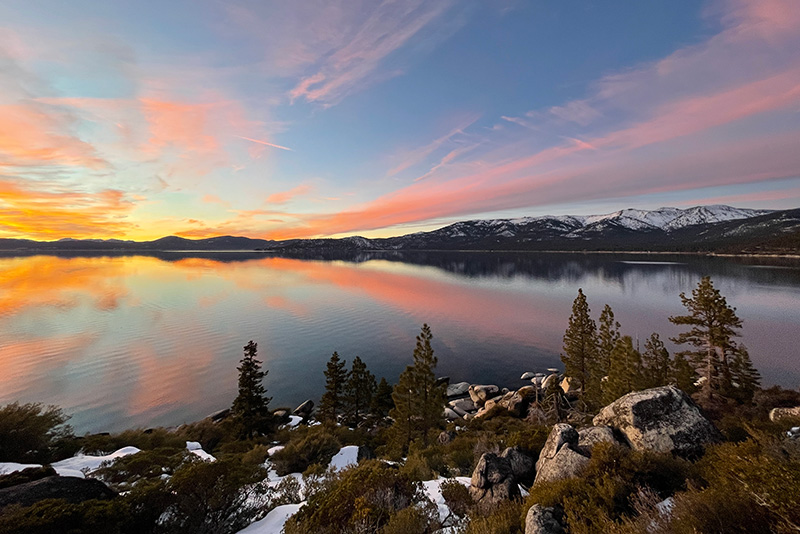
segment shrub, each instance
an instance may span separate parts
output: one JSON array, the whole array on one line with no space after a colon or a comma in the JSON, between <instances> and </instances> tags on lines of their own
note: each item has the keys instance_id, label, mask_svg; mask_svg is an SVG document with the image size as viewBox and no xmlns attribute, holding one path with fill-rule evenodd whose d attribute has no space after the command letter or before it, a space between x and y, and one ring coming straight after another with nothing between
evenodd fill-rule
<instances>
[{"instance_id":1,"label":"shrub","mask_svg":"<svg viewBox=\"0 0 800 534\"><path fill-rule=\"evenodd\" d=\"M295 534L311 532L317 534L361 532L376 532L389 522L392 515L412 505L424 505L430 502L424 495L419 484L411 480L397 469L375 460L369 460L344 470L331 480L327 491L317 493L310 497L306 505L286 523L286 534ZM412 521L413 517L405 517L406 521Z\"/></svg>"},{"instance_id":2,"label":"shrub","mask_svg":"<svg viewBox=\"0 0 800 534\"><path fill-rule=\"evenodd\" d=\"M266 478L266 469L244 464L236 458L224 458L213 462L195 462L182 466L166 484L166 490L174 496L174 501L165 515L164 528L170 532L218 533L222 534L235 532L245 527L253 518L257 512L250 499L267 490L259 483Z\"/></svg>"},{"instance_id":3,"label":"shrub","mask_svg":"<svg viewBox=\"0 0 800 534\"><path fill-rule=\"evenodd\" d=\"M186 449L164 448L159 448L148 451L142 451L136 454L128 455L117 459L113 462L100 468L93 476L97 477L118 490L124 490L144 479L157 479L165 475L172 475L187 458L190 453Z\"/></svg>"},{"instance_id":4,"label":"shrub","mask_svg":"<svg viewBox=\"0 0 800 534\"><path fill-rule=\"evenodd\" d=\"M326 466L341 447L340 442L323 428L315 427L310 429L303 438L295 441L290 441L284 448L272 455L272 461L278 474L282 476L289 473L305 471L311 464L316 463Z\"/></svg>"},{"instance_id":5,"label":"shrub","mask_svg":"<svg viewBox=\"0 0 800 534\"><path fill-rule=\"evenodd\" d=\"M438 513L436 507L429 501L427 505L410 506L399 511L390 517L389 521L383 527L380 531L381 534L427 534L433 531L439 527Z\"/></svg>"},{"instance_id":6,"label":"shrub","mask_svg":"<svg viewBox=\"0 0 800 534\"><path fill-rule=\"evenodd\" d=\"M101 455L110 453L127 446L133 446L143 450L149 450L161 448L167 448L180 449L185 448L185 439L178 434L169 431L163 428L147 429L134 429L112 434L100 434L90 435L80 438L81 447L85 453Z\"/></svg>"},{"instance_id":7,"label":"shrub","mask_svg":"<svg viewBox=\"0 0 800 534\"><path fill-rule=\"evenodd\" d=\"M504 501L492 509L485 515L477 515L477 513L471 517L464 534L514 534L524 532L522 525L523 523L520 519L522 504L517 501Z\"/></svg>"},{"instance_id":8,"label":"shrub","mask_svg":"<svg viewBox=\"0 0 800 534\"><path fill-rule=\"evenodd\" d=\"M0 475L0 489L37 480L51 476L57 476L57 472L50 466L45 466L41 467L31 467L5 475Z\"/></svg>"},{"instance_id":9,"label":"shrub","mask_svg":"<svg viewBox=\"0 0 800 534\"><path fill-rule=\"evenodd\" d=\"M69 456L77 450L71 428L65 424L69 417L65 415L61 409L55 406L45 406L39 403L20 404L16 402L0 407L0 461L10 461L24 463L45 463Z\"/></svg>"}]
</instances>

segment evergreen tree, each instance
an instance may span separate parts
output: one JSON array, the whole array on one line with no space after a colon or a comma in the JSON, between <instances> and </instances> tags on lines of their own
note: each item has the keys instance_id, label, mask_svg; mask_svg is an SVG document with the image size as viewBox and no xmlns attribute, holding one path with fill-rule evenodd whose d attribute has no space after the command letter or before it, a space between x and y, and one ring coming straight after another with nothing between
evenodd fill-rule
<instances>
[{"instance_id":1,"label":"evergreen tree","mask_svg":"<svg viewBox=\"0 0 800 534\"><path fill-rule=\"evenodd\" d=\"M401 374L392 394L395 407L391 410L390 415L394 421L391 434L393 443L405 452L413 441L421 440L423 447L427 447L431 438L431 432L444 426L445 385L437 384L434 370L437 364L431 344L432 334L429 326L425 324L416 339L416 345L413 355L414 363Z\"/></svg>"},{"instance_id":2,"label":"evergreen tree","mask_svg":"<svg viewBox=\"0 0 800 534\"><path fill-rule=\"evenodd\" d=\"M657 333L653 333L648 339L645 344L645 350L642 355L644 378L643 388L657 387L669 384L671 375L670 358L669 353L664 344Z\"/></svg>"},{"instance_id":3,"label":"evergreen tree","mask_svg":"<svg viewBox=\"0 0 800 534\"><path fill-rule=\"evenodd\" d=\"M380 417L386 417L394 407L394 402L392 397L393 389L384 377L382 377L377 386L371 407L371 412Z\"/></svg>"},{"instance_id":4,"label":"evergreen tree","mask_svg":"<svg viewBox=\"0 0 800 534\"><path fill-rule=\"evenodd\" d=\"M600 378L592 380L592 368L598 353L597 344L596 325L590 316L590 310L586 298L581 288L573 304L572 313L569 319L569 323L563 339L563 351L561 359L565 366L565 375L577 380L581 386L581 398L586 402L597 397L597 393L591 389L598 385Z\"/></svg>"},{"instance_id":5,"label":"evergreen tree","mask_svg":"<svg viewBox=\"0 0 800 534\"><path fill-rule=\"evenodd\" d=\"M265 396L266 390L262 382L268 371L261 369L262 362L257 359L257 344L251 340L244 348L244 357L240 360L238 386L238 394L233 403L231 411L239 429L239 436L244 439L249 439L256 435L272 432L272 417L268 406L271 398Z\"/></svg>"},{"instance_id":6,"label":"evergreen tree","mask_svg":"<svg viewBox=\"0 0 800 534\"><path fill-rule=\"evenodd\" d=\"M623 336L617 342L612 352L609 372L606 379L603 383L603 403L609 404L627 393L641 389L643 381L642 370L642 358L640 353L634 348L632 338L628 336Z\"/></svg>"},{"instance_id":7,"label":"evergreen tree","mask_svg":"<svg viewBox=\"0 0 800 534\"><path fill-rule=\"evenodd\" d=\"M607 303L600 314L597 338L597 356L595 360L590 363L590 384L586 391L592 394L591 403L596 405L600 401L601 389L602 378L607 376L610 370L612 353L620 337L619 329L621 325L615 319L612 308Z\"/></svg>"},{"instance_id":8,"label":"evergreen tree","mask_svg":"<svg viewBox=\"0 0 800 534\"><path fill-rule=\"evenodd\" d=\"M338 416L343 414L344 394L345 386L348 378L348 374L345 368L346 362L340 358L337 352L334 352L327 364L327 368L324 372L326 379L326 390L321 399L318 414L321 421L326 421L337 422Z\"/></svg>"},{"instance_id":9,"label":"evergreen tree","mask_svg":"<svg viewBox=\"0 0 800 534\"><path fill-rule=\"evenodd\" d=\"M736 400L743 403L750 403L756 391L760 388L761 376L759 372L753 365L747 349L744 345L741 345L734 351L732 360L730 364L733 389Z\"/></svg>"},{"instance_id":10,"label":"evergreen tree","mask_svg":"<svg viewBox=\"0 0 800 534\"><path fill-rule=\"evenodd\" d=\"M714 287L710 277L704 276L692 293L692 298L686 297L685 293L680 294L681 301L688 311L688 315L670 317L669 321L677 325L687 325L691 327L688 332L684 332L671 339L678 344L688 344L694 346L696 350L682 351L688 356L700 375L704 379L701 387L703 396L710 400L714 392L726 394L730 391L731 377L728 358L736 349L736 345L732 338L738 335L737 329L743 324L736 314L735 308L729 306L724 296Z\"/></svg>"},{"instance_id":11,"label":"evergreen tree","mask_svg":"<svg viewBox=\"0 0 800 534\"><path fill-rule=\"evenodd\" d=\"M620 323L616 321L612 308L607 303L600 314L598 332L598 350L599 356L598 360L599 364L598 369L601 373L600 377L605 376L610 368L611 353L614 349L621 336L619 331L620 327Z\"/></svg>"},{"instance_id":12,"label":"evergreen tree","mask_svg":"<svg viewBox=\"0 0 800 534\"><path fill-rule=\"evenodd\" d=\"M688 394L693 394L696 390L695 384L698 377L696 370L688 360L685 353L680 352L675 354L671 363L671 383L675 384L680 389Z\"/></svg>"},{"instance_id":13,"label":"evergreen tree","mask_svg":"<svg viewBox=\"0 0 800 534\"><path fill-rule=\"evenodd\" d=\"M344 391L344 398L345 404L344 413L349 424L357 426L368 412L374 396L377 385L374 375L368 371L366 364L358 357L353 360Z\"/></svg>"}]
</instances>

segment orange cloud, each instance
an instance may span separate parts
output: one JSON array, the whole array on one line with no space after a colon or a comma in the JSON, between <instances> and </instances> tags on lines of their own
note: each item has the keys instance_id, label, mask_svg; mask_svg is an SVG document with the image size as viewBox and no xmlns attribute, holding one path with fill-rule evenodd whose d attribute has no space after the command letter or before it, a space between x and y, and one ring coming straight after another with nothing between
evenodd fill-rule
<instances>
[{"instance_id":1,"label":"orange cloud","mask_svg":"<svg viewBox=\"0 0 800 534\"><path fill-rule=\"evenodd\" d=\"M312 190L312 186L305 184L301 184L289 190L273 194L267 197L267 203L282 204L288 202L294 197L308 194Z\"/></svg>"},{"instance_id":2,"label":"orange cloud","mask_svg":"<svg viewBox=\"0 0 800 534\"><path fill-rule=\"evenodd\" d=\"M107 236L114 237L123 235L135 226L127 217L135 205L122 191L110 189L92 193L55 184L34 182L0 175L0 233L17 237L24 236L40 239L49 239L67 237L86 237Z\"/></svg>"}]
</instances>

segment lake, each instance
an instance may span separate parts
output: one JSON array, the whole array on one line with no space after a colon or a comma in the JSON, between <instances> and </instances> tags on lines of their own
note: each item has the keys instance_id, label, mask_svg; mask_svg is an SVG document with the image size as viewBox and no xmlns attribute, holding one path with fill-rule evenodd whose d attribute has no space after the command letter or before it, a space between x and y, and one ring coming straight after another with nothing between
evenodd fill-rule
<instances>
[{"instance_id":1,"label":"lake","mask_svg":"<svg viewBox=\"0 0 800 534\"><path fill-rule=\"evenodd\" d=\"M0 404L16 401L57 404L73 416L71 423L79 433L176 424L199 419L230 404L236 394L237 368L244 344L253 339L269 373L265 381L272 407L295 406L309 397L317 401L323 390L325 364L334 350L349 362L359 355L374 374L394 382L411 359L416 336L425 321L432 326L434 350L439 360L437 374L450 376L452 383L463 380L520 387L523 371L560 367L561 341L578 287L584 289L596 320L604 304L612 305L624 333L643 340L656 330L664 339L679 332L666 318L684 312L678 293L691 291L703 275L708 274L743 320L742 339L767 383L796 388L800 383L800 263L792 261L667 256L576 254L438 253L368 254L335 260L284 258L261 253L160 253L156 255L62 255L0 256Z\"/></svg>"}]
</instances>

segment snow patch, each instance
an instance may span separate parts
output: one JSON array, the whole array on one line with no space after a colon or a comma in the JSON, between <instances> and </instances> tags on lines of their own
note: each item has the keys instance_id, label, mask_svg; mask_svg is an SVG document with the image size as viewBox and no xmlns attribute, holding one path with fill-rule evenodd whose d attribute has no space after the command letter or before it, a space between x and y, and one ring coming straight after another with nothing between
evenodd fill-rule
<instances>
[{"instance_id":1,"label":"snow patch","mask_svg":"<svg viewBox=\"0 0 800 534\"><path fill-rule=\"evenodd\" d=\"M16 472L21 471L27 468L38 468L43 466L40 464L24 464L13 462L0 462L0 475L10 474Z\"/></svg>"},{"instance_id":2,"label":"snow patch","mask_svg":"<svg viewBox=\"0 0 800 534\"><path fill-rule=\"evenodd\" d=\"M450 515L450 511L446 504L441 492L441 484L450 480L455 480L469 488L470 484L470 477L455 477L454 479L450 478L439 478L422 482L423 488L428 498L437 506L440 520L443 521Z\"/></svg>"},{"instance_id":3,"label":"snow patch","mask_svg":"<svg viewBox=\"0 0 800 534\"><path fill-rule=\"evenodd\" d=\"M306 502L302 502L297 504L288 504L276 507L267 514L264 518L253 523L239 532L239 534L281 534L286 521L300 509Z\"/></svg>"},{"instance_id":4,"label":"snow patch","mask_svg":"<svg viewBox=\"0 0 800 534\"><path fill-rule=\"evenodd\" d=\"M102 456L95 456L79 454L74 457L53 463L52 466L60 475L64 469L70 472L81 472L85 474L97 470L105 462L111 462L119 458L140 452L136 447L129 446L120 449L110 454ZM75 476L73 475L64 475L67 476Z\"/></svg>"},{"instance_id":5,"label":"snow patch","mask_svg":"<svg viewBox=\"0 0 800 534\"><path fill-rule=\"evenodd\" d=\"M343 469L351 465L354 465L358 463L358 446L351 446L344 446L332 459L329 466L339 470Z\"/></svg>"}]
</instances>

